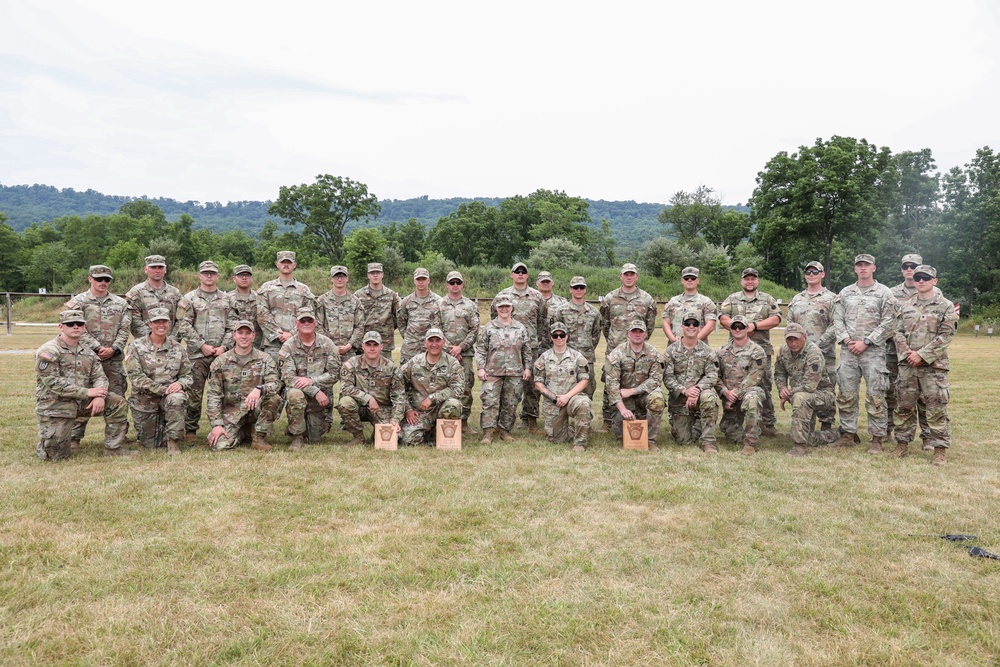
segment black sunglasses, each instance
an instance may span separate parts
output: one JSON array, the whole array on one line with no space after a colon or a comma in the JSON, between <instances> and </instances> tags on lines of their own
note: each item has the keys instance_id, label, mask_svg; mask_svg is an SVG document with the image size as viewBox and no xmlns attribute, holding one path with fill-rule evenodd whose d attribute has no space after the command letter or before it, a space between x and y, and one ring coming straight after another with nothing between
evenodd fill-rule
<instances>
[{"instance_id":1,"label":"black sunglasses","mask_svg":"<svg viewBox=\"0 0 1000 667\"><path fill-rule=\"evenodd\" d=\"M905 263L907 264L902 264L902 270L912 270L916 269L918 265L910 263Z\"/></svg>"},{"instance_id":2,"label":"black sunglasses","mask_svg":"<svg viewBox=\"0 0 1000 667\"><path fill-rule=\"evenodd\" d=\"M747 327L741 324L734 324L730 326L731 331L732 330L743 330L747 328Z\"/></svg>"},{"instance_id":3,"label":"black sunglasses","mask_svg":"<svg viewBox=\"0 0 1000 667\"><path fill-rule=\"evenodd\" d=\"M93 277L94 281L99 282L105 283L109 283L113 280L112 279L108 277Z\"/></svg>"},{"instance_id":4,"label":"black sunglasses","mask_svg":"<svg viewBox=\"0 0 1000 667\"><path fill-rule=\"evenodd\" d=\"M804 271L805 276L806 275L813 276L818 275L821 273L819 270L811 269L809 269Z\"/></svg>"},{"instance_id":5,"label":"black sunglasses","mask_svg":"<svg viewBox=\"0 0 1000 667\"><path fill-rule=\"evenodd\" d=\"M921 275L913 277L914 282L919 282L930 281L934 279L932 276L926 275L921 274Z\"/></svg>"},{"instance_id":6,"label":"black sunglasses","mask_svg":"<svg viewBox=\"0 0 1000 667\"><path fill-rule=\"evenodd\" d=\"M697 280L697 276L688 275L683 277L682 276L682 280L687 281L692 281Z\"/></svg>"},{"instance_id":7,"label":"black sunglasses","mask_svg":"<svg viewBox=\"0 0 1000 667\"><path fill-rule=\"evenodd\" d=\"M298 319L299 322L308 324L311 323L315 323L315 319L307 317L306 318L302 318Z\"/></svg>"},{"instance_id":8,"label":"black sunglasses","mask_svg":"<svg viewBox=\"0 0 1000 667\"><path fill-rule=\"evenodd\" d=\"M87 325L83 322L68 322L63 324L65 325L63 326L74 327L84 327Z\"/></svg>"},{"instance_id":9,"label":"black sunglasses","mask_svg":"<svg viewBox=\"0 0 1000 667\"><path fill-rule=\"evenodd\" d=\"M525 275L528 273L527 270L523 269L517 269L512 272L512 273Z\"/></svg>"},{"instance_id":10,"label":"black sunglasses","mask_svg":"<svg viewBox=\"0 0 1000 667\"><path fill-rule=\"evenodd\" d=\"M698 327L700 326L700 322L692 320L688 320L688 321L683 322L683 326L690 327Z\"/></svg>"},{"instance_id":11,"label":"black sunglasses","mask_svg":"<svg viewBox=\"0 0 1000 667\"><path fill-rule=\"evenodd\" d=\"M557 339L566 338L567 334L563 332L555 332L551 334L552 339Z\"/></svg>"},{"instance_id":12,"label":"black sunglasses","mask_svg":"<svg viewBox=\"0 0 1000 667\"><path fill-rule=\"evenodd\" d=\"M462 285L464 281L458 280L452 280L447 282L450 285Z\"/></svg>"},{"instance_id":13,"label":"black sunglasses","mask_svg":"<svg viewBox=\"0 0 1000 667\"><path fill-rule=\"evenodd\" d=\"M584 285L574 285L570 287L570 288L574 290L581 289L586 289L586 286Z\"/></svg>"}]
</instances>

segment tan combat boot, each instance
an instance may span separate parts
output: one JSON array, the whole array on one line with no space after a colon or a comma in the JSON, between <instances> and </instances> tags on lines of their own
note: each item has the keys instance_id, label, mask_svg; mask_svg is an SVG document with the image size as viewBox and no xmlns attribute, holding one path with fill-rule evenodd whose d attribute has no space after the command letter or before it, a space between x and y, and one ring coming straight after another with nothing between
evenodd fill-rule
<instances>
[{"instance_id":1,"label":"tan combat boot","mask_svg":"<svg viewBox=\"0 0 1000 667\"><path fill-rule=\"evenodd\" d=\"M708 443L702 446L703 452L707 454L717 454L718 452L716 445Z\"/></svg>"},{"instance_id":2,"label":"tan combat boot","mask_svg":"<svg viewBox=\"0 0 1000 667\"><path fill-rule=\"evenodd\" d=\"M872 440L871 445L867 452L869 454L879 454L883 453L883 436L873 436Z\"/></svg>"},{"instance_id":3,"label":"tan combat boot","mask_svg":"<svg viewBox=\"0 0 1000 667\"><path fill-rule=\"evenodd\" d=\"M897 442L895 449L888 455L895 458L902 458L908 456L908 443Z\"/></svg>"},{"instance_id":4,"label":"tan combat boot","mask_svg":"<svg viewBox=\"0 0 1000 667\"><path fill-rule=\"evenodd\" d=\"M476 434L477 432L474 427L471 426L468 421L468 418L462 420L462 427L461 432L464 434Z\"/></svg>"},{"instance_id":5,"label":"tan combat boot","mask_svg":"<svg viewBox=\"0 0 1000 667\"><path fill-rule=\"evenodd\" d=\"M353 447L365 444L365 439L363 431L358 432L351 432L354 437L345 446L349 447Z\"/></svg>"},{"instance_id":6,"label":"tan combat boot","mask_svg":"<svg viewBox=\"0 0 1000 667\"><path fill-rule=\"evenodd\" d=\"M289 451L299 451L302 447L304 443L304 437L301 435L295 435L292 440L289 446Z\"/></svg>"},{"instance_id":7,"label":"tan combat boot","mask_svg":"<svg viewBox=\"0 0 1000 667\"><path fill-rule=\"evenodd\" d=\"M839 436L841 437L828 445L828 446L833 448L844 447L853 447L855 444L855 434L846 432Z\"/></svg>"},{"instance_id":8,"label":"tan combat boot","mask_svg":"<svg viewBox=\"0 0 1000 667\"><path fill-rule=\"evenodd\" d=\"M168 439L167 444L167 456L173 456L181 453L178 441L173 439Z\"/></svg>"},{"instance_id":9,"label":"tan combat boot","mask_svg":"<svg viewBox=\"0 0 1000 667\"><path fill-rule=\"evenodd\" d=\"M935 447L933 457L931 462L933 464L931 465L942 466L946 464L946 447Z\"/></svg>"},{"instance_id":10,"label":"tan combat boot","mask_svg":"<svg viewBox=\"0 0 1000 667\"><path fill-rule=\"evenodd\" d=\"M510 432L502 428L496 429L498 437L505 442L511 442L515 440L515 439Z\"/></svg>"},{"instance_id":11,"label":"tan combat boot","mask_svg":"<svg viewBox=\"0 0 1000 667\"><path fill-rule=\"evenodd\" d=\"M796 444L786 453L790 456L797 457L805 456L809 453L805 446L800 444Z\"/></svg>"},{"instance_id":12,"label":"tan combat boot","mask_svg":"<svg viewBox=\"0 0 1000 667\"><path fill-rule=\"evenodd\" d=\"M527 417L522 419L522 420L528 431L530 433L534 435L544 435L544 433L538 426L536 417Z\"/></svg>"},{"instance_id":13,"label":"tan combat boot","mask_svg":"<svg viewBox=\"0 0 1000 667\"><path fill-rule=\"evenodd\" d=\"M188 431L185 433L184 440L186 442L195 442L197 435L195 431Z\"/></svg>"},{"instance_id":14,"label":"tan combat boot","mask_svg":"<svg viewBox=\"0 0 1000 667\"><path fill-rule=\"evenodd\" d=\"M491 444L493 439L495 428L483 428L483 435L481 441L482 444Z\"/></svg>"},{"instance_id":15,"label":"tan combat boot","mask_svg":"<svg viewBox=\"0 0 1000 667\"><path fill-rule=\"evenodd\" d=\"M254 432L251 444L251 449L267 452L272 450L272 446L267 443L264 435L259 432Z\"/></svg>"},{"instance_id":16,"label":"tan combat boot","mask_svg":"<svg viewBox=\"0 0 1000 667\"><path fill-rule=\"evenodd\" d=\"M781 434L777 430L773 425L766 425L761 427L761 435L769 437L776 437Z\"/></svg>"},{"instance_id":17,"label":"tan combat boot","mask_svg":"<svg viewBox=\"0 0 1000 667\"><path fill-rule=\"evenodd\" d=\"M748 457L754 455L756 451L755 445L745 444L742 449L740 453Z\"/></svg>"},{"instance_id":18,"label":"tan combat boot","mask_svg":"<svg viewBox=\"0 0 1000 667\"><path fill-rule=\"evenodd\" d=\"M578 444L573 447L572 451L577 452L584 452L586 451L586 447L582 444Z\"/></svg>"},{"instance_id":19,"label":"tan combat boot","mask_svg":"<svg viewBox=\"0 0 1000 667\"><path fill-rule=\"evenodd\" d=\"M74 439L70 441L70 449L73 450L79 450L80 448L80 440L76 440Z\"/></svg>"}]
</instances>

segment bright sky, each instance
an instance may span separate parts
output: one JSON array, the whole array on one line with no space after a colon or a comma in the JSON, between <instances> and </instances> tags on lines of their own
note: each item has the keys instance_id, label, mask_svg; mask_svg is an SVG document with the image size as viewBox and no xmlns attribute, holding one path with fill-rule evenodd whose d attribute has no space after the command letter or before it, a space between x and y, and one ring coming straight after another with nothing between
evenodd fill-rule
<instances>
[{"instance_id":1,"label":"bright sky","mask_svg":"<svg viewBox=\"0 0 1000 667\"><path fill-rule=\"evenodd\" d=\"M931 148L942 170L968 162L984 144L1000 150L1000 8L991 0L911 0L632 2L361 2L176 0L168 3L98 0L84 2L7 0L0 7L0 184L39 183L114 194L211 201L274 199L280 186L311 182L322 172L363 181L378 198L508 196L546 188L594 199L666 202L674 192L707 184L729 205L747 201L757 174L773 155L837 134L858 137L896 151Z\"/></svg>"}]
</instances>

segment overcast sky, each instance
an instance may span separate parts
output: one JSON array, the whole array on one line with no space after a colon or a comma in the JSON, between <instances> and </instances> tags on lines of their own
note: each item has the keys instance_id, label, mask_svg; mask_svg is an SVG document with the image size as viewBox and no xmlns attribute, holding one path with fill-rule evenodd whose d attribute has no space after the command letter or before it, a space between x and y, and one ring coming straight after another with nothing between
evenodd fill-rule
<instances>
[{"instance_id":1,"label":"overcast sky","mask_svg":"<svg viewBox=\"0 0 1000 667\"><path fill-rule=\"evenodd\" d=\"M634 2L322 2L294 0L238 3L178 0L169 3L6 0L0 7L0 184L44 184L113 194L211 201L274 199L280 186L311 182L322 172L363 181L378 198L508 196L546 187L593 199L666 202L674 192L707 184L730 205L747 201L757 174L773 155L837 134L863 138L896 151L931 148L942 170L965 163L985 144L1000 150L1000 10L995 0L910 0Z\"/></svg>"}]
</instances>

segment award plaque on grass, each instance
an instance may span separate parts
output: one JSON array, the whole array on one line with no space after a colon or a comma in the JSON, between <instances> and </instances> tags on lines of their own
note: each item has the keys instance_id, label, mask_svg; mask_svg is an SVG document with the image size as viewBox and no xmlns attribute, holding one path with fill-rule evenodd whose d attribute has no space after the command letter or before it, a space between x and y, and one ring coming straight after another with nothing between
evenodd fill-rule
<instances>
[{"instance_id":1,"label":"award plaque on grass","mask_svg":"<svg viewBox=\"0 0 1000 667\"><path fill-rule=\"evenodd\" d=\"M646 420L623 421L623 449L648 450L648 424Z\"/></svg>"},{"instance_id":2,"label":"award plaque on grass","mask_svg":"<svg viewBox=\"0 0 1000 667\"><path fill-rule=\"evenodd\" d=\"M436 420L436 448L444 450L461 450L461 445L462 437L461 428L462 424L461 420L443 419Z\"/></svg>"},{"instance_id":3,"label":"award plaque on grass","mask_svg":"<svg viewBox=\"0 0 1000 667\"><path fill-rule=\"evenodd\" d=\"M394 424L376 424L374 434L374 448L384 450L398 450L398 442L396 428Z\"/></svg>"}]
</instances>

